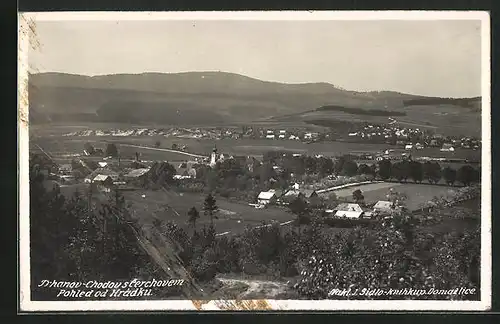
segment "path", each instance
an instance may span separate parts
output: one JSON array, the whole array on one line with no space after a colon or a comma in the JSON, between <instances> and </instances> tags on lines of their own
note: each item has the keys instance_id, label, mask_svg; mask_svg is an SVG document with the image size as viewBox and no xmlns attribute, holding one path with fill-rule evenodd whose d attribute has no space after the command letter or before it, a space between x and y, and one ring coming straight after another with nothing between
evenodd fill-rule
<instances>
[{"instance_id":1,"label":"path","mask_svg":"<svg viewBox=\"0 0 500 324\"><path fill-rule=\"evenodd\" d=\"M255 295L262 295L267 297L265 298L272 298L282 293L286 292L287 288L287 283L275 281L255 280L239 279L217 278L225 287L221 289L227 289L239 284L243 284L247 286L245 291L239 294L238 299L242 298L242 299L250 297L255 299ZM250 295L255 294L254 297Z\"/></svg>"},{"instance_id":2,"label":"path","mask_svg":"<svg viewBox=\"0 0 500 324\"><path fill-rule=\"evenodd\" d=\"M156 148L152 147L135 145L130 144L116 143L119 144L121 146L138 148L143 149L161 151L175 153L176 153L188 156L200 158L206 158L207 156L200 155L186 152L182 151L174 150L170 149Z\"/></svg>"},{"instance_id":3,"label":"path","mask_svg":"<svg viewBox=\"0 0 500 324\"><path fill-rule=\"evenodd\" d=\"M266 224L264 225L260 225L253 228L257 229L265 227L270 227L274 225L272 224ZM282 222L284 223L279 223L280 226L285 226L290 224L294 222L294 220L289 220L291 221ZM227 231L225 232L216 234L216 236L222 236L227 235L232 233L231 231Z\"/></svg>"}]
</instances>

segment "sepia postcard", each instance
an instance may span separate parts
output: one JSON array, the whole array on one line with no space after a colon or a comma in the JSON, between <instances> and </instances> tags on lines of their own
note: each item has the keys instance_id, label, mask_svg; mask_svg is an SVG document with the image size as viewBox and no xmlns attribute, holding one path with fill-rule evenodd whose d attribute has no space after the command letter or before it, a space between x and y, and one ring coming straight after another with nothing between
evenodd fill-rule
<instances>
[{"instance_id":1,"label":"sepia postcard","mask_svg":"<svg viewBox=\"0 0 500 324\"><path fill-rule=\"evenodd\" d=\"M19 13L18 148L19 312L98 311L320 311L358 311L489 310L491 304L490 18L488 12L418 11L310 11L250 12L67 12Z\"/></svg>"}]
</instances>

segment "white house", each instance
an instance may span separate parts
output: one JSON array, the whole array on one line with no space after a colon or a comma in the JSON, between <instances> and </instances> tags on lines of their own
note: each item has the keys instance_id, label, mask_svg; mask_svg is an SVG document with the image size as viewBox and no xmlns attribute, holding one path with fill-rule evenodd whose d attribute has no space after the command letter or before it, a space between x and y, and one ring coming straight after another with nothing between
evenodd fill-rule
<instances>
[{"instance_id":1,"label":"white house","mask_svg":"<svg viewBox=\"0 0 500 324\"><path fill-rule=\"evenodd\" d=\"M392 202L388 201L379 201L374 205L373 209L374 211L383 212L390 212L392 209Z\"/></svg>"},{"instance_id":2,"label":"white house","mask_svg":"<svg viewBox=\"0 0 500 324\"><path fill-rule=\"evenodd\" d=\"M273 134L267 134L266 137L266 139L275 139L275 135Z\"/></svg>"},{"instance_id":3,"label":"white house","mask_svg":"<svg viewBox=\"0 0 500 324\"><path fill-rule=\"evenodd\" d=\"M363 215L363 211L338 211L335 213L335 217L344 218L359 219Z\"/></svg>"},{"instance_id":4,"label":"white house","mask_svg":"<svg viewBox=\"0 0 500 324\"><path fill-rule=\"evenodd\" d=\"M335 209L336 211L340 211L359 212L363 212L363 210L360 206L359 204L351 203L341 203Z\"/></svg>"},{"instance_id":5,"label":"white house","mask_svg":"<svg viewBox=\"0 0 500 324\"><path fill-rule=\"evenodd\" d=\"M413 149L413 145L409 144L405 146L405 150L412 150Z\"/></svg>"},{"instance_id":6,"label":"white house","mask_svg":"<svg viewBox=\"0 0 500 324\"><path fill-rule=\"evenodd\" d=\"M442 152L453 152L455 150L453 146L451 145L453 144L445 143L440 150Z\"/></svg>"},{"instance_id":7,"label":"white house","mask_svg":"<svg viewBox=\"0 0 500 324\"><path fill-rule=\"evenodd\" d=\"M259 204L262 205L268 205L266 204L274 203L276 200L276 196L275 192L271 191L266 191L264 192L260 192L260 193L257 199Z\"/></svg>"}]
</instances>

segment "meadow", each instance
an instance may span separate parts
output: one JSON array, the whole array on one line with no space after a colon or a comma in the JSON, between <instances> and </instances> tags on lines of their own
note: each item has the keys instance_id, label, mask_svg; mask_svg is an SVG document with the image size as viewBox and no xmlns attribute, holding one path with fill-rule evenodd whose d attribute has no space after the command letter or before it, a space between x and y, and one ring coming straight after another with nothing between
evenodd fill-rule
<instances>
[{"instance_id":1,"label":"meadow","mask_svg":"<svg viewBox=\"0 0 500 324\"><path fill-rule=\"evenodd\" d=\"M189 225L187 221L189 208L195 207L200 213L200 218L196 224L197 228L210 225L210 220L207 216L203 215L203 202L206 195L191 193L179 193L172 191L157 190L159 191L144 190L134 191L124 192L124 196L127 202L131 204L133 212L140 221L144 224L152 223L155 218L166 221L172 221L184 229L188 229ZM218 219L214 220L214 225L218 234L235 233L244 231L247 226L253 227L260 226L264 222L268 223L277 222L281 224L288 223L296 217L285 209L275 207L271 207L263 209L257 209L243 202L242 203L230 201L221 197L217 197L217 204L219 208Z\"/></svg>"},{"instance_id":2,"label":"meadow","mask_svg":"<svg viewBox=\"0 0 500 324\"><path fill-rule=\"evenodd\" d=\"M397 193L405 194L407 198L406 205L409 210L417 210L424 204L436 197L445 196L450 191L454 191L453 187L430 185L426 184L404 183L397 183L383 182L381 183L376 183L361 185L333 191L337 197L351 200L352 192L358 189L361 190L367 204L374 203L380 200L387 200L386 196L392 188ZM330 192L323 194L327 196L332 192Z\"/></svg>"}]
</instances>

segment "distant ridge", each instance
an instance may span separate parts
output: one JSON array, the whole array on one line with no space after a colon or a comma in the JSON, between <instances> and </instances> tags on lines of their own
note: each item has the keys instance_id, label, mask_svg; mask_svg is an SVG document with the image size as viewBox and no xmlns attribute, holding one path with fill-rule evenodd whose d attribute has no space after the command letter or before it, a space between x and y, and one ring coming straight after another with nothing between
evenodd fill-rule
<instances>
[{"instance_id":1,"label":"distant ridge","mask_svg":"<svg viewBox=\"0 0 500 324\"><path fill-rule=\"evenodd\" d=\"M237 122L249 122L265 118L307 112L323 106L338 106L345 110L355 108L359 111L386 110L401 112L410 104L429 98L389 91L371 92L361 92L344 90L326 82L293 84L265 81L233 73L208 71L201 72L120 74L89 76L51 72L31 74L29 80L30 109L36 113L32 115L31 122L70 121L95 121L136 123L207 124Z\"/></svg>"}]
</instances>

